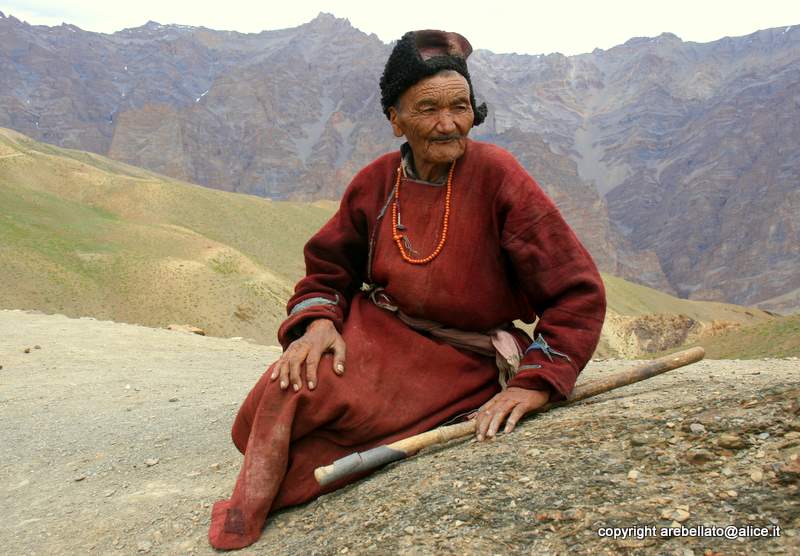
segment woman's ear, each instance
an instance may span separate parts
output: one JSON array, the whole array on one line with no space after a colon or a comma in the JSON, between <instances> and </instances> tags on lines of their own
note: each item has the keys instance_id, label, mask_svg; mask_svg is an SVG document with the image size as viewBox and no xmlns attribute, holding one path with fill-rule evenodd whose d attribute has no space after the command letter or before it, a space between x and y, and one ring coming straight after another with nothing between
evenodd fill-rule
<instances>
[{"instance_id":1,"label":"woman's ear","mask_svg":"<svg viewBox=\"0 0 800 556\"><path fill-rule=\"evenodd\" d=\"M395 137L401 137L405 135L403 130L399 123L399 116L397 111L395 107L392 106L388 108L389 113L389 117L390 121Z\"/></svg>"}]
</instances>

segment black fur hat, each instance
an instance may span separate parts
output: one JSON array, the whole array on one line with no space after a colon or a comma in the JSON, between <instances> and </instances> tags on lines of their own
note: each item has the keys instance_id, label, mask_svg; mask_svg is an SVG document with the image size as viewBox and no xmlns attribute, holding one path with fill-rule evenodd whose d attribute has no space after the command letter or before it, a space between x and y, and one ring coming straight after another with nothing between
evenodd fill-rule
<instances>
[{"instance_id":1,"label":"black fur hat","mask_svg":"<svg viewBox=\"0 0 800 556\"><path fill-rule=\"evenodd\" d=\"M444 70L454 70L465 78L470 88L470 100L474 113L474 126L480 125L486 118L487 108L485 103L476 106L473 88L467 66L466 60L472 51L472 47L465 37L457 33L434 30L407 31L394 47L388 59L380 81L382 109L389 118L389 108L395 105L402 93L421 80Z\"/></svg>"}]
</instances>

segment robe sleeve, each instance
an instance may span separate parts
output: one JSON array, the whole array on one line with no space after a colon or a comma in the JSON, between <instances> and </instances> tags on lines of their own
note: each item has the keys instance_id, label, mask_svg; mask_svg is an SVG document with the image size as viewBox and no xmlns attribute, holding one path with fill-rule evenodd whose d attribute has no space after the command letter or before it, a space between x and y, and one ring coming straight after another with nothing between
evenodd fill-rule
<instances>
[{"instance_id":1,"label":"robe sleeve","mask_svg":"<svg viewBox=\"0 0 800 556\"><path fill-rule=\"evenodd\" d=\"M368 248L368 233L367 218L360 207L362 195L358 186L358 175L345 192L337 212L303 247L307 275L296 284L294 294L287 303L288 318L280 325L277 338L284 349L303 334L307 325L313 320L323 318L330 319L341 333L351 298L363 282Z\"/></svg>"},{"instance_id":2,"label":"robe sleeve","mask_svg":"<svg viewBox=\"0 0 800 556\"><path fill-rule=\"evenodd\" d=\"M534 341L523 356L518 373L507 385L551 392L551 401L563 400L571 393L578 375L588 362L598 342L605 314L606 302L603 282L593 260L553 203L530 176L520 167L513 185L502 189L498 196L502 219L501 243L509 258L528 304L538 317Z\"/></svg>"}]
</instances>

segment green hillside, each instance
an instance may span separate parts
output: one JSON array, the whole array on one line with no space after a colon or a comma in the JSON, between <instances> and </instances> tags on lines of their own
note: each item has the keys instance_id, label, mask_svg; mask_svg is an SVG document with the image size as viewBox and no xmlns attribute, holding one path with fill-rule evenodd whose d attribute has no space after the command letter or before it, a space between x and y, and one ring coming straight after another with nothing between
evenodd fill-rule
<instances>
[{"instance_id":1,"label":"green hillside","mask_svg":"<svg viewBox=\"0 0 800 556\"><path fill-rule=\"evenodd\" d=\"M332 206L270 201L258 197L223 192L181 182L88 153L43 145L7 129L0 132L0 307L39 310L159 326L176 323L196 325L215 335L239 335L273 343L276 327L284 316L284 305L297 278L303 274L302 245L332 215Z\"/></svg>"},{"instance_id":2,"label":"green hillside","mask_svg":"<svg viewBox=\"0 0 800 556\"><path fill-rule=\"evenodd\" d=\"M172 323L198 326L214 336L241 336L272 344L294 282L303 275L302 247L307 239L329 218L337 206L332 202L308 203L275 202L252 196L220 191L181 182L97 155L41 144L8 129L0 131L0 308L31 309L162 327ZM660 350L739 327L774 320L763 311L721 303L687 301L604 274L609 304L609 314L599 354L632 356Z\"/></svg>"},{"instance_id":3,"label":"green hillside","mask_svg":"<svg viewBox=\"0 0 800 556\"><path fill-rule=\"evenodd\" d=\"M756 325L735 330L720 335L697 343L705 348L707 358L716 359L752 359L768 357L800 357L800 312L792 315L776 318Z\"/></svg>"}]
</instances>

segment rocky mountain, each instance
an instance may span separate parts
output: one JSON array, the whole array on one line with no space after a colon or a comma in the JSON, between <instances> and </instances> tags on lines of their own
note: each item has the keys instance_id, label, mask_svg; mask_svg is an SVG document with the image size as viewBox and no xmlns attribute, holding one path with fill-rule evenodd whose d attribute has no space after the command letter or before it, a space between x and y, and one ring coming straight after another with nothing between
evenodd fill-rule
<instances>
[{"instance_id":1,"label":"rocky mountain","mask_svg":"<svg viewBox=\"0 0 800 556\"><path fill-rule=\"evenodd\" d=\"M733 301L789 309L797 306L800 269L800 149L800 27L788 27L702 44L684 42L673 35L632 39L623 45L578 56L496 54L479 49L471 59L476 93L490 105L490 117L474 136L499 143L514 152L557 202L603 269L689 298ZM281 199L336 198L357 169L379 154L398 146L379 108L377 82L390 47L326 13L297 28L249 34L153 23L109 35L87 32L70 25L55 27L32 26L0 13L0 124L50 143L89 150L175 177L216 188Z\"/></svg>"}]
</instances>

